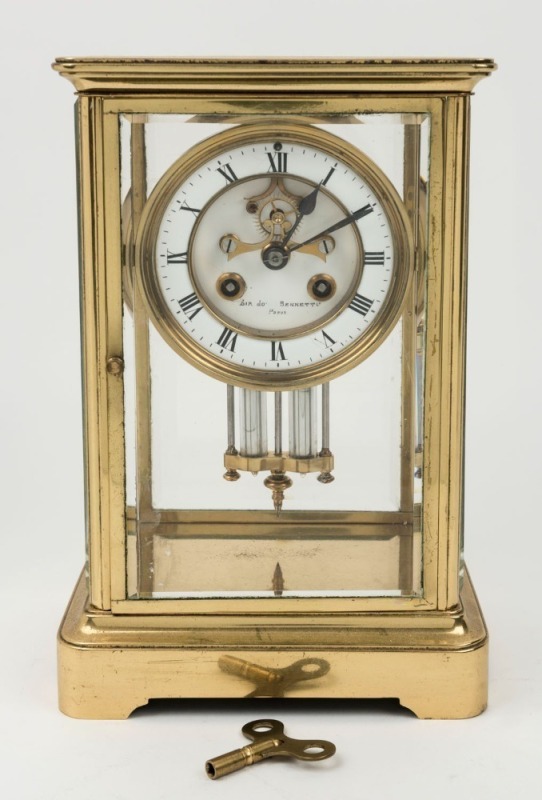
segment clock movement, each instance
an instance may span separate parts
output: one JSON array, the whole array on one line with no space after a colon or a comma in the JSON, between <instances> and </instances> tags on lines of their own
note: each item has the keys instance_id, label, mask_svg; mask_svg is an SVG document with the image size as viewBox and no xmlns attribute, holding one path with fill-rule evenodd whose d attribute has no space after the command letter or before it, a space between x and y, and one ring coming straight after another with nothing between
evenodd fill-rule
<instances>
[{"instance_id":1,"label":"clock movement","mask_svg":"<svg viewBox=\"0 0 542 800\"><path fill-rule=\"evenodd\" d=\"M420 717L469 717L484 710L487 692L487 633L463 560L463 466L469 107L472 88L495 67L489 60L272 60L58 59L53 66L76 87L87 525L87 561L59 633L60 709L75 717L122 718L154 697L394 697Z\"/></svg>"}]
</instances>

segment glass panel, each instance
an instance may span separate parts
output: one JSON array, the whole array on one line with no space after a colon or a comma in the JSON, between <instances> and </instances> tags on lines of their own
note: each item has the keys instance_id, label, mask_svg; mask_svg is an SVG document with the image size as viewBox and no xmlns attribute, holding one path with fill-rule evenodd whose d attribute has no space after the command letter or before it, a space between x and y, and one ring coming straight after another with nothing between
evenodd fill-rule
<instances>
[{"instance_id":1,"label":"glass panel","mask_svg":"<svg viewBox=\"0 0 542 800\"><path fill-rule=\"evenodd\" d=\"M169 347L152 327L149 332L152 372L152 489L155 508L166 509L270 509L270 491L263 484L263 476L254 477L249 472L233 483L223 480L227 430L226 426L227 390L225 385L194 369ZM377 351L357 368L330 383L330 412L331 443L335 461L334 481L326 485L317 481L317 474L292 476L294 483L288 491L283 510L315 509L352 511L359 510L399 511L401 485L401 382L402 328L400 321L392 333ZM235 389L237 444L240 453L244 455L246 405L242 399L247 390ZM274 449L274 392L258 393L266 403L265 426L259 436ZM284 394L281 442L286 444L290 438L289 392ZM321 401L318 390L315 397L318 415L317 428L321 429ZM250 423L253 443L256 438L254 411ZM259 455L253 444L249 455Z\"/></svg>"},{"instance_id":2,"label":"glass panel","mask_svg":"<svg viewBox=\"0 0 542 800\"><path fill-rule=\"evenodd\" d=\"M304 150L300 124L290 146L286 132L255 137L202 146L201 142L220 133L236 136L236 126L196 116L160 115L121 118L121 185L123 200L126 495L128 508L128 589L132 598L407 596L421 594L422 557L421 534L426 211L429 182L429 119L423 115L370 114L307 121L308 131L322 132L322 140L310 137ZM402 260L408 263L408 229L420 255L393 313L390 297L398 295ZM374 191L368 201L353 199L338 172ZM280 384L285 363L295 371L300 364L300 389ZM319 361L333 366L342 352L355 353L328 381ZM332 145L336 136L363 154L361 165ZM250 386L253 373L267 388ZM320 379L308 378L315 361ZM366 352L356 343L372 338Z\"/></svg>"}]
</instances>

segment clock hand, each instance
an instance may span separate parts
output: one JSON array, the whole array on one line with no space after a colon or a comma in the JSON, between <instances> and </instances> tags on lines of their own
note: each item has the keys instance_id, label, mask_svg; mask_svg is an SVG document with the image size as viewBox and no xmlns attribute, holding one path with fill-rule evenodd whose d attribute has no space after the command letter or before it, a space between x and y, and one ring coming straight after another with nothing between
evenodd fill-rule
<instances>
[{"instance_id":1,"label":"clock hand","mask_svg":"<svg viewBox=\"0 0 542 800\"><path fill-rule=\"evenodd\" d=\"M320 183L313 191L304 197L302 199L299 204L296 220L282 241L283 247L288 242L304 216L311 214L315 209L318 193L320 190L322 184Z\"/></svg>"},{"instance_id":2,"label":"clock hand","mask_svg":"<svg viewBox=\"0 0 542 800\"><path fill-rule=\"evenodd\" d=\"M367 205L344 218L340 221L300 243L296 244L289 248L290 252L294 251L303 247L326 235L342 228L367 215L373 211L373 207L369 204Z\"/></svg>"}]
</instances>

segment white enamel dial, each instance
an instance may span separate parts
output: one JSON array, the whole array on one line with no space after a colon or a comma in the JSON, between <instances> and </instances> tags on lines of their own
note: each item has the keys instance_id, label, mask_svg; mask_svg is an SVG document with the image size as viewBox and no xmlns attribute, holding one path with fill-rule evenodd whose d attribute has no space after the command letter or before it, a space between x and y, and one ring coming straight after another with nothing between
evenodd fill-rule
<instances>
[{"instance_id":1,"label":"white enamel dial","mask_svg":"<svg viewBox=\"0 0 542 800\"><path fill-rule=\"evenodd\" d=\"M296 221L296 211L301 200L315 191L317 186L306 177L264 174L237 180L214 197L199 217L191 235L189 265L190 277L199 295L218 317L235 329L252 337L271 338L300 337L309 330L320 327L350 301L361 280L362 262L361 238L355 226L347 226L334 237L329 234L295 250L296 245L327 227L330 220L340 220L350 212L322 186L318 189L313 213L303 217L283 249L280 245ZM233 273L240 276L244 291L237 297L230 297L217 282L221 276ZM247 164L237 168L242 172L261 164L270 146L263 143L253 147ZM318 164L310 164L311 177L322 167L323 156L305 149L298 160L301 173L302 158L309 160L319 155ZM228 163L241 163L243 152L239 149L229 154ZM323 275L321 291L329 296L319 298L313 279Z\"/></svg>"},{"instance_id":2,"label":"white enamel dial","mask_svg":"<svg viewBox=\"0 0 542 800\"><path fill-rule=\"evenodd\" d=\"M255 125L242 126L214 139L196 158L187 158L165 176L149 200L141 250L143 289L154 320L169 342L200 367L230 382L243 384L321 382L323 373L337 363L343 372L363 357L363 342L374 349L376 339L382 337L381 320L396 317L407 285L409 248L405 244L404 220L397 203L390 203L391 187L382 192L381 175L367 168L367 160L352 159L337 138L309 128L283 126L272 134Z\"/></svg>"}]
</instances>

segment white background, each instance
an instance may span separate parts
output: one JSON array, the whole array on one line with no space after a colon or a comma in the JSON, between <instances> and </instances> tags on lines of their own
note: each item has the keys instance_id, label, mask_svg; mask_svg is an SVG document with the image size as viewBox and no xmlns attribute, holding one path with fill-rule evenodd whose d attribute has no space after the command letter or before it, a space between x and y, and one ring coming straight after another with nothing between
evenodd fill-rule
<instances>
[{"instance_id":1,"label":"white background","mask_svg":"<svg viewBox=\"0 0 542 800\"><path fill-rule=\"evenodd\" d=\"M310 797L380 798L536 798L541 796L540 743L542 736L542 647L537 603L541 592L540 453L540 305L542 297L540 246L540 46L536 4L527 0L456 0L444 3L426 0L335 0L331 2L234 0L223 2L170 0L3 2L0 33L2 96L0 199L2 396L1 400L2 652L0 772L6 798L46 800L256 796L260 799ZM54 634L83 560L83 518L75 184L71 85L50 71L49 62L60 55L229 55L494 57L501 69L479 85L473 102L466 480L466 534L468 561L491 631L490 707L484 715L470 721L425 722L384 703L258 703L253 706L195 702L159 705L121 722L85 722L65 718L56 709ZM292 736L329 738L337 744L338 756L321 764L266 762L212 784L203 774L204 759L242 744L241 725L260 716L279 716Z\"/></svg>"}]
</instances>

